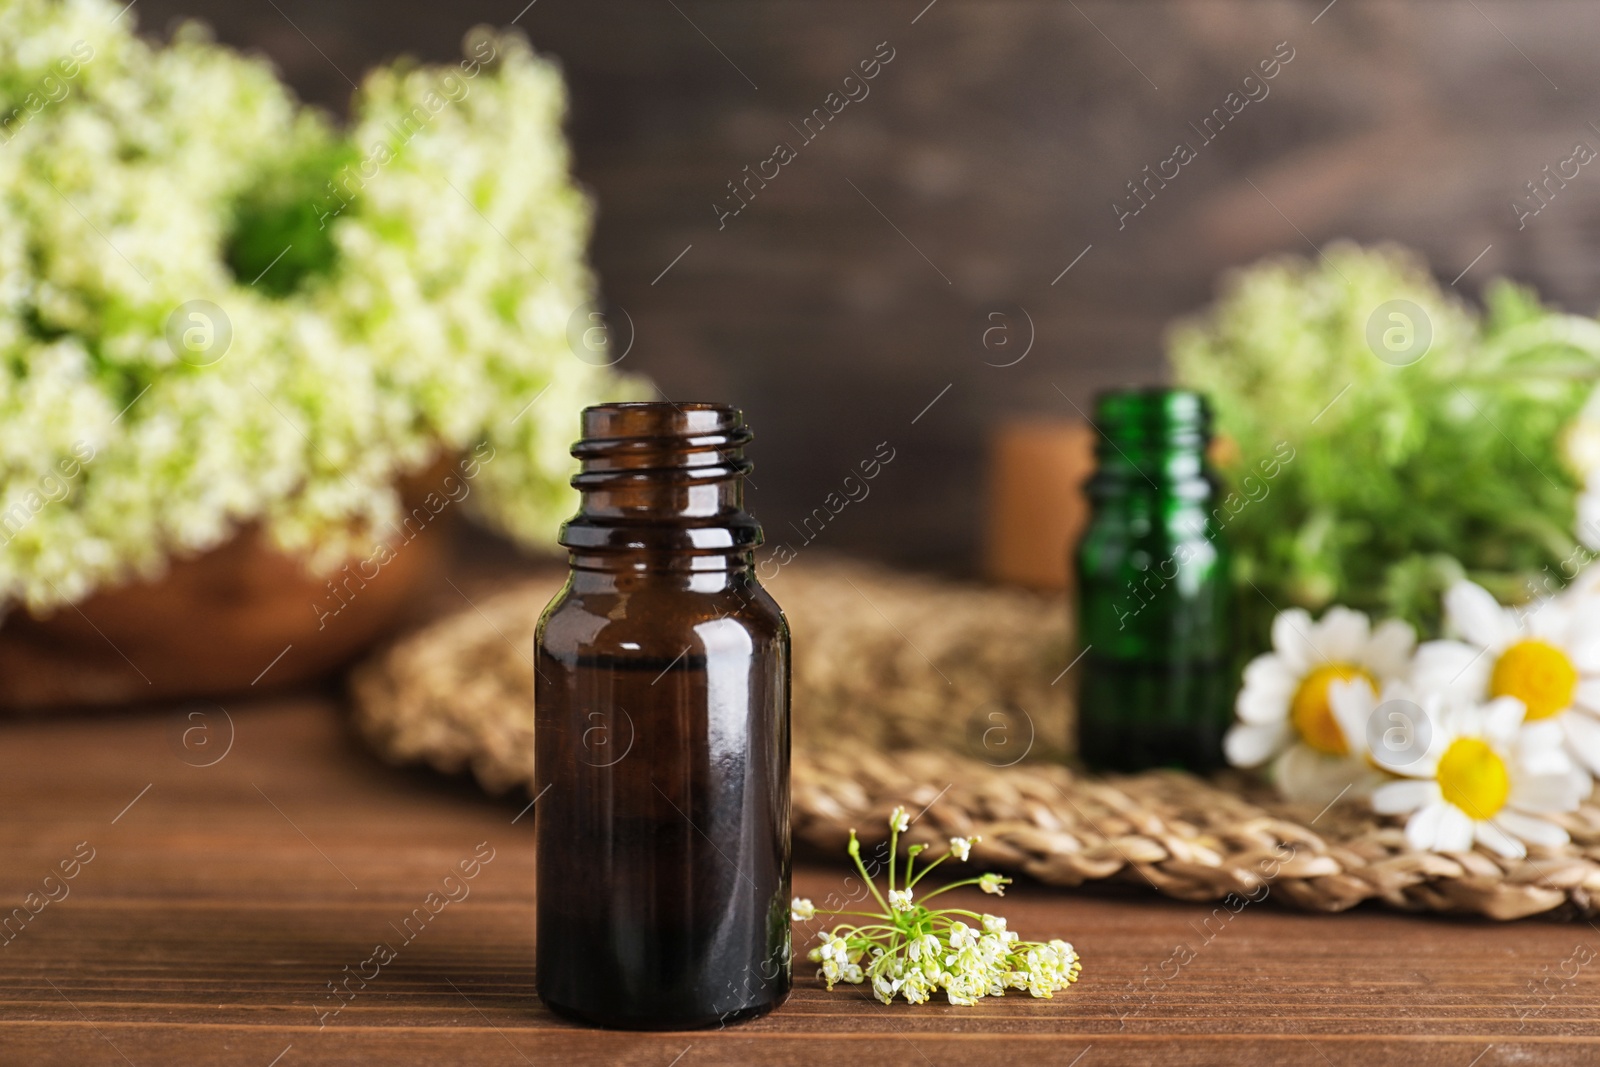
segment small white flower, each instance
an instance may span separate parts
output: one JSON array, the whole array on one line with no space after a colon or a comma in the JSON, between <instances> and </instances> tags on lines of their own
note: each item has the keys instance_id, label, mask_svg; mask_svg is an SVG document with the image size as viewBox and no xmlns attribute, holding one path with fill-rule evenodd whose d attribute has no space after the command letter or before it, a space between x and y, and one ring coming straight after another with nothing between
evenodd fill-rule
<instances>
[{"instance_id":1,"label":"small white flower","mask_svg":"<svg viewBox=\"0 0 1600 1067\"><path fill-rule=\"evenodd\" d=\"M889 816L889 825L892 831L901 832L907 832L909 825L909 818L906 809L898 805Z\"/></svg>"},{"instance_id":2,"label":"small white flower","mask_svg":"<svg viewBox=\"0 0 1600 1067\"><path fill-rule=\"evenodd\" d=\"M810 959L821 964L820 972L824 980L830 988L837 981L860 981L860 971L845 940L836 936L824 934L824 944L808 953ZM851 978L854 973L857 977Z\"/></svg>"},{"instance_id":3,"label":"small white flower","mask_svg":"<svg viewBox=\"0 0 1600 1067\"><path fill-rule=\"evenodd\" d=\"M985 933L998 934L1006 933L1007 928L1007 922L1004 917L987 914L982 914L981 921Z\"/></svg>"},{"instance_id":4,"label":"small white flower","mask_svg":"<svg viewBox=\"0 0 1600 1067\"><path fill-rule=\"evenodd\" d=\"M950 840L950 852L958 861L965 862L969 859L971 847L979 839L975 837L958 838L953 836Z\"/></svg>"},{"instance_id":5,"label":"small white flower","mask_svg":"<svg viewBox=\"0 0 1600 1067\"><path fill-rule=\"evenodd\" d=\"M919 971L913 970L906 974L901 987L901 993L909 1003L918 1004L926 1002L935 986L933 979Z\"/></svg>"},{"instance_id":6,"label":"small white flower","mask_svg":"<svg viewBox=\"0 0 1600 1067\"><path fill-rule=\"evenodd\" d=\"M975 1006L978 997L984 995L985 990L981 987L974 988L971 982L963 976L953 976L946 983L946 994L949 1004L963 1006Z\"/></svg>"},{"instance_id":7,"label":"small white flower","mask_svg":"<svg viewBox=\"0 0 1600 1067\"><path fill-rule=\"evenodd\" d=\"M791 904L791 918L796 921L804 921L813 918L815 914L815 908L812 902L807 898L794 897Z\"/></svg>"},{"instance_id":8,"label":"small white flower","mask_svg":"<svg viewBox=\"0 0 1600 1067\"><path fill-rule=\"evenodd\" d=\"M980 889L987 894L1003 896L1004 892L1003 886L1008 880L997 874L989 873L980 877L979 882Z\"/></svg>"},{"instance_id":9,"label":"small white flower","mask_svg":"<svg viewBox=\"0 0 1600 1067\"><path fill-rule=\"evenodd\" d=\"M1370 802L1376 811L1387 814L1412 813L1406 825L1406 840L1416 850L1465 853L1476 843L1510 859L1526 855L1525 843L1554 847L1568 842L1568 832L1541 815L1576 810L1589 785L1562 748L1562 732L1552 723L1524 724L1525 710L1518 700L1506 696L1482 706L1448 708L1433 724L1431 743L1424 757L1389 769L1408 778L1375 789Z\"/></svg>"},{"instance_id":10,"label":"small white flower","mask_svg":"<svg viewBox=\"0 0 1600 1067\"><path fill-rule=\"evenodd\" d=\"M1366 761L1366 722L1344 719L1336 694L1343 685L1365 687L1369 692L1406 673L1416 637L1406 623L1391 619L1373 628L1366 614L1334 606L1316 623L1302 608L1279 613L1272 626L1273 651L1256 657L1247 667L1235 707L1237 721L1225 737L1224 750L1231 764L1250 768L1271 762L1274 777L1287 797L1304 802L1324 803L1350 788L1361 792L1379 781Z\"/></svg>"},{"instance_id":11,"label":"small white flower","mask_svg":"<svg viewBox=\"0 0 1600 1067\"><path fill-rule=\"evenodd\" d=\"M1033 997L1051 998L1054 992L1064 989L1077 980L1082 966L1071 944L1058 940L1053 940L1047 944L1030 949L1025 956L1026 967L1017 973L1013 980L1014 987L1027 989Z\"/></svg>"},{"instance_id":12,"label":"small white flower","mask_svg":"<svg viewBox=\"0 0 1600 1067\"><path fill-rule=\"evenodd\" d=\"M912 899L912 891L908 889L898 890L891 889L888 893L888 899L892 909L899 911L909 911L913 908Z\"/></svg>"}]
</instances>

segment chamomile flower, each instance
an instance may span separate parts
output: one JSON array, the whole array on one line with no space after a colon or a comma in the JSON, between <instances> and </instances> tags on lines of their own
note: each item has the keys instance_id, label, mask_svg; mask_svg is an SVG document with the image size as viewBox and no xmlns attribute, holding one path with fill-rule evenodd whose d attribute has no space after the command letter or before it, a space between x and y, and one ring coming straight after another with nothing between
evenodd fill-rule
<instances>
[{"instance_id":1,"label":"chamomile flower","mask_svg":"<svg viewBox=\"0 0 1600 1067\"><path fill-rule=\"evenodd\" d=\"M1543 600L1521 612L1502 607L1484 588L1461 580L1445 596L1446 620L1462 640L1429 641L1418 649L1413 677L1420 688L1447 691L1468 702L1513 697L1525 707L1527 722L1557 724L1569 755L1592 774L1600 774L1600 598L1586 590L1571 590Z\"/></svg>"},{"instance_id":2,"label":"chamomile flower","mask_svg":"<svg viewBox=\"0 0 1600 1067\"><path fill-rule=\"evenodd\" d=\"M1576 809L1588 786L1563 750L1561 731L1548 723L1526 724L1526 711L1518 699L1503 696L1485 705L1460 705L1445 710L1431 725L1431 738L1426 753L1405 763L1384 763L1387 768L1407 779L1386 784L1373 791L1371 802L1376 811L1387 814L1410 814L1405 830L1407 842L1417 850L1465 853L1477 843L1509 859L1526 856L1526 843L1554 847L1569 841L1567 831L1542 816ZM1374 756L1382 763L1386 755L1379 750Z\"/></svg>"},{"instance_id":3,"label":"chamomile flower","mask_svg":"<svg viewBox=\"0 0 1600 1067\"><path fill-rule=\"evenodd\" d=\"M1364 688L1369 695L1407 671L1416 636L1411 626L1397 620L1386 621L1373 628L1366 614L1336 606L1315 623L1303 609L1288 609L1277 616L1272 627L1273 650L1253 659L1244 671L1244 683L1236 702L1237 721L1225 737L1224 750L1231 764L1251 768L1269 763L1280 788L1289 798L1309 802L1326 802L1351 786L1359 791L1377 782L1367 761L1366 722L1339 713L1360 703L1337 698L1340 687Z\"/></svg>"}]
</instances>

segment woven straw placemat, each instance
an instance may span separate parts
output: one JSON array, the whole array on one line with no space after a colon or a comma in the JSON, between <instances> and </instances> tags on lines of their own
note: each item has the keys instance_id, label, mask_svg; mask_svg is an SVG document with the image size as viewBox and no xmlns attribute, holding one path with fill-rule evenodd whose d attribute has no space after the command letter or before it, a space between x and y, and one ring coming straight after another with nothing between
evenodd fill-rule
<instances>
[{"instance_id":1,"label":"woven straw placemat","mask_svg":"<svg viewBox=\"0 0 1600 1067\"><path fill-rule=\"evenodd\" d=\"M1496 919L1600 914L1600 808L1593 800L1559 819L1573 843L1510 861L1483 851L1444 855L1409 851L1399 820L1375 815L1357 801L1318 812L1285 803L1264 787L1238 775L1208 781L1170 770L1104 779L1073 772L1061 762L1073 731L1063 672L1070 660L1065 605L1058 600L983 587L963 586L815 557L795 561L767 585L789 617L794 640L794 830L799 839L833 851L857 828L868 847L883 841L887 815L899 803L919 814L904 844L979 834L973 863L1068 887L1105 879L1145 884L1170 897L1235 906L1269 895L1306 909L1333 912L1373 899L1402 909L1477 914ZM498 793L533 780L532 646L535 623L560 581L553 577L512 587L398 641L357 669L352 679L358 729L380 752L397 763L425 762L449 774L469 769L486 788Z\"/></svg>"}]
</instances>

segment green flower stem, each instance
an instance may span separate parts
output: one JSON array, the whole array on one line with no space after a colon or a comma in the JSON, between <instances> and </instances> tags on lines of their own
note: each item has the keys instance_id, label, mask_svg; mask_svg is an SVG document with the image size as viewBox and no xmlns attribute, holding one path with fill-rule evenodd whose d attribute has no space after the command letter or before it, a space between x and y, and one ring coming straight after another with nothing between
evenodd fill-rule
<instances>
[{"instance_id":1,"label":"green flower stem","mask_svg":"<svg viewBox=\"0 0 1600 1067\"><path fill-rule=\"evenodd\" d=\"M908 850L908 855L903 877L906 889L910 889L915 883L912 874L914 859L927 848L923 844L914 844Z\"/></svg>"},{"instance_id":2,"label":"green flower stem","mask_svg":"<svg viewBox=\"0 0 1600 1067\"><path fill-rule=\"evenodd\" d=\"M921 879L947 859L950 858L951 853L948 852L944 855L939 857L925 866L923 871L918 874L916 878L908 882L907 888L913 888Z\"/></svg>"},{"instance_id":3,"label":"green flower stem","mask_svg":"<svg viewBox=\"0 0 1600 1067\"><path fill-rule=\"evenodd\" d=\"M873 880L866 870L860 858L860 846L855 832L852 828L850 835L850 840L847 851L853 860L864 881L886 913L892 912L885 898L879 892ZM892 864L891 867L891 881L890 888L892 888Z\"/></svg>"},{"instance_id":4,"label":"green flower stem","mask_svg":"<svg viewBox=\"0 0 1600 1067\"><path fill-rule=\"evenodd\" d=\"M891 892L895 887L895 870L897 851L897 844L899 833L897 826L891 823L891 832L889 846L887 885Z\"/></svg>"}]
</instances>

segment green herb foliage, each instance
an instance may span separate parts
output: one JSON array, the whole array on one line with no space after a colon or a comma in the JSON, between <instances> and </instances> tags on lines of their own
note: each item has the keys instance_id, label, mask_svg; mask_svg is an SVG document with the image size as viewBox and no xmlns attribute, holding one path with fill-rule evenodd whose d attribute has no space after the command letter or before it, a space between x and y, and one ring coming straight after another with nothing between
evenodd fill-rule
<instances>
[{"instance_id":1,"label":"green herb foliage","mask_svg":"<svg viewBox=\"0 0 1600 1067\"><path fill-rule=\"evenodd\" d=\"M1507 601L1523 600L1578 549L1574 534L1575 497L1583 475L1563 458L1563 436L1583 407L1600 367L1600 323L1546 309L1531 291L1503 281L1491 283L1481 315L1433 279L1422 262L1404 250L1339 244L1314 263L1292 257L1264 262L1229 278L1219 302L1203 316L1174 326L1168 349L1179 382L1207 393L1214 406L1223 480L1235 495L1215 526L1235 547L1237 590L1247 645L1260 646L1274 611L1298 605L1316 612L1336 603L1409 619L1427 634L1437 632L1440 591L1464 572ZM1386 350L1383 333L1395 327L1398 342L1427 333L1430 343L1413 362ZM1259 465L1283 441L1294 449L1294 457L1269 481Z\"/></svg>"}]
</instances>

